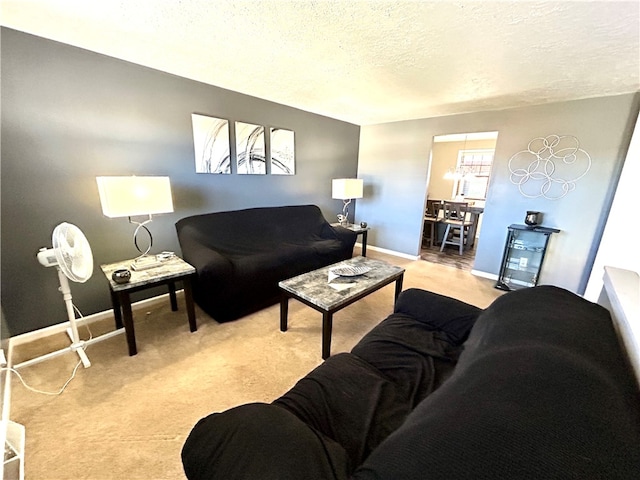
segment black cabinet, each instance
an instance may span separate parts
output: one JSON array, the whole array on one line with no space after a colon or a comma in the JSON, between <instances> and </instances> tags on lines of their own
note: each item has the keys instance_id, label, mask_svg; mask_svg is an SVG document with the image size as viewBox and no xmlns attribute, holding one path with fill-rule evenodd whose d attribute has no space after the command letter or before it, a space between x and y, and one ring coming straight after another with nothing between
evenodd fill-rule
<instances>
[{"instance_id":1,"label":"black cabinet","mask_svg":"<svg viewBox=\"0 0 640 480\"><path fill-rule=\"evenodd\" d=\"M530 287L537 285L547 247L551 234L560 232L560 230L546 227L513 224L508 227L508 234L499 275L495 288L507 291Z\"/></svg>"}]
</instances>

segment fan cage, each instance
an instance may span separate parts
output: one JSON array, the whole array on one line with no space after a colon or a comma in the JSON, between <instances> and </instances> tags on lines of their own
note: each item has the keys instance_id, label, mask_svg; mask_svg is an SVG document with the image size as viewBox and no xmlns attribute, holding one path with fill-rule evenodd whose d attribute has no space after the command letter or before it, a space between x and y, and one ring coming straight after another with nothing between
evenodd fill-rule
<instances>
[{"instance_id":1,"label":"fan cage","mask_svg":"<svg viewBox=\"0 0 640 480\"><path fill-rule=\"evenodd\" d=\"M79 228L69 223L63 222L54 229L52 236L52 242L58 265L65 275L74 282L83 283L87 281L91 276L93 272L93 258L89 242Z\"/></svg>"}]
</instances>

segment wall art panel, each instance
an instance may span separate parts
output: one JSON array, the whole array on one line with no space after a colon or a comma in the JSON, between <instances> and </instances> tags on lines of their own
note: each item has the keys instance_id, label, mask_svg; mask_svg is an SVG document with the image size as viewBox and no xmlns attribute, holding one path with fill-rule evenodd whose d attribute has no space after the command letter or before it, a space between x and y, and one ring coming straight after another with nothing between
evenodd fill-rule
<instances>
[{"instance_id":1,"label":"wall art panel","mask_svg":"<svg viewBox=\"0 0 640 480\"><path fill-rule=\"evenodd\" d=\"M271 173L275 175L295 175L295 150L294 131L278 128L270 128Z\"/></svg>"},{"instance_id":2,"label":"wall art panel","mask_svg":"<svg viewBox=\"0 0 640 480\"><path fill-rule=\"evenodd\" d=\"M228 120L196 114L192 114L193 133L195 156L195 168L197 173L230 174L231 170L229 126Z\"/></svg>"},{"instance_id":3,"label":"wall art panel","mask_svg":"<svg viewBox=\"0 0 640 480\"><path fill-rule=\"evenodd\" d=\"M240 122L235 122L236 142L236 150L237 174L266 174L266 153L264 127L259 125Z\"/></svg>"}]
</instances>

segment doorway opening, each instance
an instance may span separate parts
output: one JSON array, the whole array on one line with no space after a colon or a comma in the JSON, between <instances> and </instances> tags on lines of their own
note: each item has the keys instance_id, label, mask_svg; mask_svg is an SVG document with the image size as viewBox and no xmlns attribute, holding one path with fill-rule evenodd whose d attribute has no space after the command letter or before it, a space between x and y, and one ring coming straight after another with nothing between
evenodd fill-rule
<instances>
[{"instance_id":1,"label":"doorway opening","mask_svg":"<svg viewBox=\"0 0 640 480\"><path fill-rule=\"evenodd\" d=\"M439 135L434 137L428 168L428 178L426 187L425 220L421 237L421 259L435 263L443 264L470 271L473 267L478 239L480 235L487 193L490 185L490 178L498 131ZM457 246L447 244L442 246L447 228L444 207L449 202L466 204L465 223L461 230L451 228L447 239L451 240L452 232L458 234L462 232L464 247L461 255ZM427 205L440 202L441 207L433 229L431 225L434 221L427 211ZM432 241L430 232L434 232L434 237Z\"/></svg>"}]
</instances>

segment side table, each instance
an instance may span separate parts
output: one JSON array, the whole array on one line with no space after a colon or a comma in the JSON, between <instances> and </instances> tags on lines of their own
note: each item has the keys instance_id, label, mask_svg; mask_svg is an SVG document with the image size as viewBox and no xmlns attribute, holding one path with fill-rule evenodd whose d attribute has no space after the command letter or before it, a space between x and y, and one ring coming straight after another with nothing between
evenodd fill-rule
<instances>
[{"instance_id":1,"label":"side table","mask_svg":"<svg viewBox=\"0 0 640 480\"><path fill-rule=\"evenodd\" d=\"M368 227L362 227L358 224L351 224L343 225L339 223L332 223L331 226L340 226L354 232L358 235L362 235L362 250L361 255L366 258L367 241L368 231L371 229Z\"/></svg>"},{"instance_id":2,"label":"side table","mask_svg":"<svg viewBox=\"0 0 640 480\"><path fill-rule=\"evenodd\" d=\"M133 260L128 260L100 266L109 284L111 297L114 313L116 329L124 327L130 356L136 355L137 351L131 304L130 293L161 285L167 285L169 289L170 302L172 311L178 311L175 283L181 280L183 284L184 294L190 331L194 333L197 329L191 282L191 278L196 272L195 268L177 256L175 256L163 262L160 266L139 271L132 270L130 266ZM119 269L127 269L131 271L131 277L129 282L122 284L115 283L112 278L112 273Z\"/></svg>"}]
</instances>

